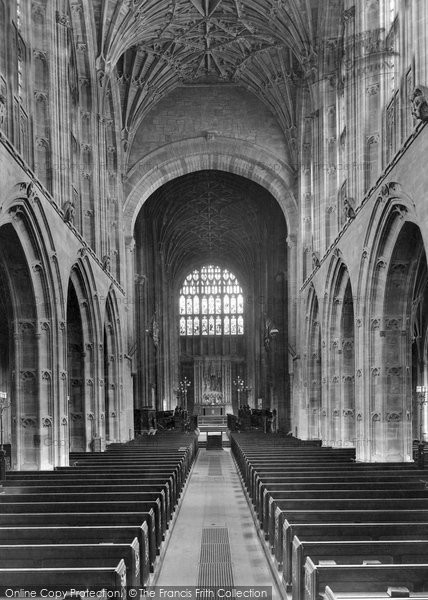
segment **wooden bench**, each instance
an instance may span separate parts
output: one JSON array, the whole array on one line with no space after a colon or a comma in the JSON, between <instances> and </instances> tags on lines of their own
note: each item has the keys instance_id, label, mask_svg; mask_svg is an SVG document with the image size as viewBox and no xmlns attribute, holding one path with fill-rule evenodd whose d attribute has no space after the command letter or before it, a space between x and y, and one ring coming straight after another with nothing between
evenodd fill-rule
<instances>
[{"instance_id":1,"label":"wooden bench","mask_svg":"<svg viewBox=\"0 0 428 600\"><path fill-rule=\"evenodd\" d=\"M154 512L151 508L148 512L128 512L124 513L118 512L88 513L78 512L36 513L0 514L0 531L2 527L22 527L37 526L41 527L50 526L70 526L68 527L95 525L108 527L112 525L140 526L147 522L148 532L150 567L152 570L156 559L156 555L160 553L160 540L157 538Z\"/></svg>"},{"instance_id":2,"label":"wooden bench","mask_svg":"<svg viewBox=\"0 0 428 600\"><path fill-rule=\"evenodd\" d=\"M321 561L333 560L338 564L361 564L366 560L379 560L382 564L421 563L428 563L428 540L400 540L378 541L371 540L357 541L341 540L343 541L304 541L295 536L293 540L292 571L292 600L300 600L303 595L306 558L310 557L314 565Z\"/></svg>"},{"instance_id":3,"label":"wooden bench","mask_svg":"<svg viewBox=\"0 0 428 600\"><path fill-rule=\"evenodd\" d=\"M59 568L78 567L102 567L107 564L118 563L122 558L125 564L127 586L141 586L140 571L140 553L138 539L134 538L130 544L119 543L79 544L58 544L52 545L46 544L26 545L0 545L0 562L1 568L46 568L55 567Z\"/></svg>"},{"instance_id":4,"label":"wooden bench","mask_svg":"<svg viewBox=\"0 0 428 600\"><path fill-rule=\"evenodd\" d=\"M271 477L282 477L284 481L291 480L296 484L301 483L322 483L325 481L338 482L342 481L357 482L373 481L376 480L380 482L400 479L402 482L411 481L416 482L428 480L428 475L427 471L411 469L407 470L391 471L373 471L368 468L366 472L362 471L353 471L348 469L340 470L324 470L320 469L301 471L297 471L293 473L284 472L284 468L272 471L269 469L257 471L246 486L251 498L254 500L255 496L254 493L258 486L258 482Z\"/></svg>"},{"instance_id":5,"label":"wooden bench","mask_svg":"<svg viewBox=\"0 0 428 600\"><path fill-rule=\"evenodd\" d=\"M181 491L176 489L175 480L169 471L163 471L157 472L152 475L139 474L138 477L125 477L120 474L114 474L107 475L103 473L90 472L86 472L76 476L76 474L64 472L60 474L56 471L20 472L11 472L3 483L4 490L7 492L12 488L11 493L15 493L15 489L19 489L24 491L26 487L31 494L33 487L54 486L66 487L73 486L83 486L87 485L96 486L114 485L124 487L124 491L129 491L125 488L135 485L148 485L153 483L155 486L159 484L168 486L171 499L171 505L176 507Z\"/></svg>"},{"instance_id":6,"label":"wooden bench","mask_svg":"<svg viewBox=\"0 0 428 600\"><path fill-rule=\"evenodd\" d=\"M163 539L165 520L165 515L162 515L161 506L161 502L156 494L145 494L147 500L142 500L139 493L136 499L118 500L105 495L99 500L94 499L90 500L85 500L78 494L68 495L66 500L56 500L49 496L44 500L41 495L30 495L16 496L21 500L12 502L6 502L0 495L0 514L39 513L63 513L70 512L75 513L132 512L140 512L153 510L155 523L156 539L159 547ZM94 496L91 494L87 494L86 499ZM151 495L153 499L149 499Z\"/></svg>"},{"instance_id":7,"label":"wooden bench","mask_svg":"<svg viewBox=\"0 0 428 600\"><path fill-rule=\"evenodd\" d=\"M379 489L375 490L326 490L284 491L274 492L270 490L265 490L263 500L260 506L260 519L264 530L269 531L269 513L272 519L277 506L285 509L287 505L294 509L297 501L303 501L305 506L311 507L311 502L315 502L315 507L323 504L326 509L334 508L339 505L346 509L351 509L363 506L371 506L376 507L380 501L385 501L385 506L402 507L400 501L409 501L414 508L424 508L428 501L428 490L398 490Z\"/></svg>"},{"instance_id":8,"label":"wooden bench","mask_svg":"<svg viewBox=\"0 0 428 600\"><path fill-rule=\"evenodd\" d=\"M355 517L358 521L365 520L365 514L371 514L372 517L367 516L367 521L379 520L383 522L384 518L378 518L380 513L396 515L396 521L408 520L407 516L399 519L398 514L428 514L428 499L415 499L410 502L405 499L399 499L395 500L390 498L350 500L341 500L329 499L317 500L275 501L271 497L268 512L269 524L267 536L273 550L277 545L282 547L282 531L285 518L291 521L290 514L305 513L312 518L311 513L323 514L326 518L330 514L343 514L343 522L349 521ZM364 510L360 509L363 504Z\"/></svg>"},{"instance_id":9,"label":"wooden bench","mask_svg":"<svg viewBox=\"0 0 428 600\"><path fill-rule=\"evenodd\" d=\"M325 541L340 542L344 540L355 541L364 540L368 541L375 540L418 540L422 538L428 538L428 522L422 522L414 523L410 522L404 523L387 522L383 523L346 523L342 522L320 523L296 523L290 524L286 519L283 528L283 550L279 555L283 571L283 581L286 587L291 585L292 581L293 547L293 535L308 541L324 542Z\"/></svg>"},{"instance_id":10,"label":"wooden bench","mask_svg":"<svg viewBox=\"0 0 428 600\"><path fill-rule=\"evenodd\" d=\"M399 586L400 587L390 586L382 592L340 592L336 593L328 586L326 586L324 596L325 600L369 600L389 600L392 598L408 598L416 600L428 600L428 592L410 592L407 587Z\"/></svg>"},{"instance_id":11,"label":"wooden bench","mask_svg":"<svg viewBox=\"0 0 428 600\"><path fill-rule=\"evenodd\" d=\"M371 523L409 523L428 522L428 510L416 510L412 509L392 510L385 510L380 508L368 510L366 509L358 510L304 510L288 511L286 516L278 509L273 547L276 559L279 564L283 563L283 554L291 557L292 551L292 538L294 537L293 524L316 523L331 523L350 524L355 523L367 525ZM288 521L287 538L283 539L283 532L285 528L285 521Z\"/></svg>"},{"instance_id":12,"label":"wooden bench","mask_svg":"<svg viewBox=\"0 0 428 600\"><path fill-rule=\"evenodd\" d=\"M0 568L0 580L2 587L24 588L27 594L33 590L40 596L41 589L45 588L52 589L62 589L66 588L84 590L88 588L117 590L122 594L121 598L126 598L126 567L124 561L121 561L100 567L73 567L29 568Z\"/></svg>"},{"instance_id":13,"label":"wooden bench","mask_svg":"<svg viewBox=\"0 0 428 600\"><path fill-rule=\"evenodd\" d=\"M147 473L152 473L161 470L167 470L177 478L177 483L180 488L186 480L189 470L189 464L171 459L164 459L155 456L151 457L141 458L130 456L111 460L101 458L97 460L81 460L69 467L58 467L54 470L62 474L65 470L76 473L92 471L97 472L107 471L125 473L134 473L138 472Z\"/></svg>"},{"instance_id":14,"label":"wooden bench","mask_svg":"<svg viewBox=\"0 0 428 600\"><path fill-rule=\"evenodd\" d=\"M323 600L326 585L338 592L371 592L384 591L390 586L404 586L413 591L428 591L428 564L406 564L384 565L380 564L362 565L337 565L332 564L324 565L315 565L311 558L307 558L305 566L305 579L304 600Z\"/></svg>"},{"instance_id":15,"label":"wooden bench","mask_svg":"<svg viewBox=\"0 0 428 600\"><path fill-rule=\"evenodd\" d=\"M32 486L8 487L4 488L4 493L0 495L0 511L2 502L17 501L31 501L32 496L35 502L37 496L47 500L55 501L56 499L65 500L73 499L76 500L87 498L93 500L101 499L107 495L109 499L115 500L126 499L138 501L139 496L144 499L147 494L154 495L158 495L161 501L161 509L165 519L165 527L168 528L168 523L172 516L172 510L171 499L168 486L164 484L144 484L132 486L125 486L125 490L122 486L110 485L97 486L88 484L77 486L64 485L50 486Z\"/></svg>"},{"instance_id":16,"label":"wooden bench","mask_svg":"<svg viewBox=\"0 0 428 600\"><path fill-rule=\"evenodd\" d=\"M169 476L172 476L175 480L175 486L177 490L181 490L185 482L186 478L183 474L182 470L174 464L170 465L156 465L151 462L146 465L123 466L117 465L99 464L96 468L92 465L83 466L57 467L54 473L60 473L62 476L65 472L69 475L80 476L83 474L98 474L103 478L109 480L111 475L119 475L123 478L127 478L132 477L136 479L141 475L152 475L156 474L160 471L167 471ZM8 474L6 479L9 479Z\"/></svg>"},{"instance_id":17,"label":"wooden bench","mask_svg":"<svg viewBox=\"0 0 428 600\"><path fill-rule=\"evenodd\" d=\"M135 538L138 542L139 554L140 585L146 585L150 572L150 564L148 530L147 521L139 526L122 526L116 525L106 526L32 526L0 527L0 542L5 545L47 544L54 545L63 544L66 539L69 544L116 544L131 543Z\"/></svg>"},{"instance_id":18,"label":"wooden bench","mask_svg":"<svg viewBox=\"0 0 428 600\"><path fill-rule=\"evenodd\" d=\"M392 495L398 496L407 492L424 491L428 496L428 491L425 487L425 483L420 481L404 483L399 480L395 481L386 481L381 483L377 481L368 481L356 483L352 482L332 482L328 480L323 484L319 483L315 484L301 484L289 483L285 484L281 482L261 481L256 493L256 497L254 505L261 522L263 511L263 499L265 496L265 491L274 496L277 494L281 495L290 492L297 492L304 493L307 491L312 494L324 493L326 491L350 491L370 491L374 490L387 491Z\"/></svg>"}]
</instances>

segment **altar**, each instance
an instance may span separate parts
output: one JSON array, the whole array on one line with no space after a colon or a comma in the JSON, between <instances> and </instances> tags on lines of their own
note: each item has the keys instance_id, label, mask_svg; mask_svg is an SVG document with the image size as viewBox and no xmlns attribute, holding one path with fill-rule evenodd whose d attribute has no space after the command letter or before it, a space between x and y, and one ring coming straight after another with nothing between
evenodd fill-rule
<instances>
[{"instance_id":1,"label":"altar","mask_svg":"<svg viewBox=\"0 0 428 600\"><path fill-rule=\"evenodd\" d=\"M194 413L200 416L215 415L220 416L226 414L226 404L223 398L222 392L214 390L205 390L202 395L200 402L194 405Z\"/></svg>"},{"instance_id":2,"label":"altar","mask_svg":"<svg viewBox=\"0 0 428 600\"><path fill-rule=\"evenodd\" d=\"M223 417L232 410L230 389L231 387L231 376L230 359L220 356L208 356L204 357L195 357L194 362L194 399L193 414L200 416L214 416Z\"/></svg>"},{"instance_id":3,"label":"altar","mask_svg":"<svg viewBox=\"0 0 428 600\"><path fill-rule=\"evenodd\" d=\"M213 405L203 404L199 404L194 406L194 414L197 414L199 416L211 416L213 415L218 416L222 416L226 414L226 404L217 404Z\"/></svg>"}]
</instances>

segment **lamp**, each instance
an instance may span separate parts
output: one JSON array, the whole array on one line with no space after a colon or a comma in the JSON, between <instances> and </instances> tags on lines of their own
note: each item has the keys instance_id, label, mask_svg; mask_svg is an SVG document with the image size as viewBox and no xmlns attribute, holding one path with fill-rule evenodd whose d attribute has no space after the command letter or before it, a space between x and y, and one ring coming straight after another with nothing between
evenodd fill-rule
<instances>
[{"instance_id":1,"label":"lamp","mask_svg":"<svg viewBox=\"0 0 428 600\"><path fill-rule=\"evenodd\" d=\"M187 398L188 388L189 388L191 384L190 380L187 379L187 377L183 377L185 378L181 381L179 383L178 389L180 393L184 396L184 410L187 411Z\"/></svg>"}]
</instances>

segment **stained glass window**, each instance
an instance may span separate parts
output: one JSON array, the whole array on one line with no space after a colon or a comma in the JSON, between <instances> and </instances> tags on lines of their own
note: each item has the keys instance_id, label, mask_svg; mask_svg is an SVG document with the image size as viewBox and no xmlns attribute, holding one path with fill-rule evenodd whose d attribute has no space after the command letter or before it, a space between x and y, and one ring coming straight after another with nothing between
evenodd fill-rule
<instances>
[{"instance_id":1,"label":"stained glass window","mask_svg":"<svg viewBox=\"0 0 428 600\"><path fill-rule=\"evenodd\" d=\"M186 278L181 288L179 300L180 328L180 335L185 336L213 335L217 336L226 335L244 335L244 301L243 292L235 275L226 269L211 264L191 272Z\"/></svg>"}]
</instances>

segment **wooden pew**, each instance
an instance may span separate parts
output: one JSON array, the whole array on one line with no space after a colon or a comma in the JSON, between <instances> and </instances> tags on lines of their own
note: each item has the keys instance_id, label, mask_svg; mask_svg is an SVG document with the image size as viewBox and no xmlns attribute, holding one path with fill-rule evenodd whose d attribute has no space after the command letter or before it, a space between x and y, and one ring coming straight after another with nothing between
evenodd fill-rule
<instances>
[{"instance_id":1,"label":"wooden pew","mask_svg":"<svg viewBox=\"0 0 428 600\"><path fill-rule=\"evenodd\" d=\"M413 591L428 591L428 564L400 564L388 565L378 564L364 565L360 564L356 565L315 565L311 558L307 558L305 566L305 581L304 600L319 600L323 598L326 585L338 592L381 592L390 586L404 586Z\"/></svg>"},{"instance_id":2,"label":"wooden pew","mask_svg":"<svg viewBox=\"0 0 428 600\"><path fill-rule=\"evenodd\" d=\"M341 514L345 523L355 516L359 521L364 520L365 513L373 515L366 521L379 520L383 522L384 518L378 518L381 513L397 515L395 520L407 520L407 517L400 518L397 514L412 514L428 515L428 499L417 499L413 500L384 498L377 499L343 500L328 499L318 500L275 501L271 497L269 508L269 519L268 538L272 548L282 547L282 531L285 518L292 522L291 514L306 513L307 517L301 521L311 518L317 513L326 517L330 514ZM361 511L361 506L365 507ZM318 518L314 520L324 520Z\"/></svg>"},{"instance_id":3,"label":"wooden pew","mask_svg":"<svg viewBox=\"0 0 428 600\"><path fill-rule=\"evenodd\" d=\"M263 499L265 496L265 491L274 496L290 492L308 492L317 494L326 491L367 491L377 490L388 491L392 496L395 495L399 496L405 492L424 491L428 494L428 490L425 487L425 483L420 481L403 483L399 480L395 481L387 481L380 483L377 481L368 481L356 483L352 482L333 482L326 480L324 484L319 483L313 484L308 483L304 484L289 483L285 484L281 482L273 483L264 481L260 483L256 494L255 509L259 516L260 521L262 522L263 510Z\"/></svg>"},{"instance_id":4,"label":"wooden pew","mask_svg":"<svg viewBox=\"0 0 428 600\"><path fill-rule=\"evenodd\" d=\"M125 549L124 543L119 548L117 538L111 543L112 534L111 523L131 528L145 527L146 538L140 535L141 547L132 566L129 555L125 555L131 577L127 584L144 585L153 566L169 521L197 451L197 436L168 436L153 445L142 444L131 448L121 445L102 453L71 455L74 466L66 468L60 467L53 472L20 472L8 474L7 488L0 496L0 527L6 525L12 550L3 553L0 546L0 564L6 576L19 567L22 574L29 567L42 567L55 574L54 567L80 567L84 560L86 567L101 567L113 554L115 560L123 558L117 553ZM31 541L22 548L22 529L30 539L43 531L45 536L44 543ZM83 547L82 533L84 528L91 530L98 546L90 545L86 537ZM73 531L74 544L64 544L64 526ZM137 581L137 565L141 564L141 581ZM39 553L34 555L31 546L39 546ZM62 533L53 531L57 525L62 529ZM33 529L32 533L27 533L30 523ZM99 546L103 550L90 554ZM100 529L94 534L94 525ZM48 581L55 577L48 574ZM48 526L50 538L46 538ZM171 442L178 446L170 448ZM6 526L0 532L6 533ZM110 536L105 532L110 528ZM79 555L78 547L83 548Z\"/></svg>"},{"instance_id":5,"label":"wooden pew","mask_svg":"<svg viewBox=\"0 0 428 600\"><path fill-rule=\"evenodd\" d=\"M147 521L139 526L131 526L107 525L101 526L97 525L87 526L67 526L63 525L55 526L30 526L0 527L0 542L5 545L46 544L55 545L62 544L66 541L71 544L115 544L132 543L132 540L137 539L139 551L139 559L140 581L141 585L146 585L150 572L150 564L148 530Z\"/></svg>"},{"instance_id":6,"label":"wooden pew","mask_svg":"<svg viewBox=\"0 0 428 600\"><path fill-rule=\"evenodd\" d=\"M79 567L102 567L108 564L119 563L122 558L126 568L126 577L127 585L138 587L141 583L140 563L139 559L140 553L138 539L134 538L130 544L119 543L81 544L59 544L51 545L47 544L27 545L0 545L0 562L1 568L39 568L54 567L58 568Z\"/></svg>"},{"instance_id":7,"label":"wooden pew","mask_svg":"<svg viewBox=\"0 0 428 600\"><path fill-rule=\"evenodd\" d=\"M376 600L389 600L392 598L402 598L400 599L409 598L415 600L428 600L428 592L410 592L407 587L399 586L400 587L390 586L381 592L340 592L336 593L328 586L326 586L325 591L323 595L325 600L367 600L371 599Z\"/></svg>"},{"instance_id":8,"label":"wooden pew","mask_svg":"<svg viewBox=\"0 0 428 600\"><path fill-rule=\"evenodd\" d=\"M133 499L138 500L138 495L144 499L146 493L152 495L158 493L161 501L161 509L166 521L165 525L166 529L172 516L171 498L168 486L164 484L145 484L130 486L102 485L61 485L52 486L25 486L15 487L9 486L4 488L4 492L0 496L0 511L2 501L22 501L31 501L31 497L35 497L40 496L47 500L53 500L58 499L63 500L86 498L97 500L107 495L109 499Z\"/></svg>"},{"instance_id":9,"label":"wooden pew","mask_svg":"<svg viewBox=\"0 0 428 600\"><path fill-rule=\"evenodd\" d=\"M138 474L138 477L132 476L127 478L120 474L109 474L92 472L87 472L77 475L73 473L63 472L60 474L56 471L50 471L26 472L21 471L8 473L7 480L3 482L3 486L6 492L11 488L17 488L49 486L59 486L63 487L74 486L95 485L99 486L110 485L124 486L125 487L134 485L159 484L168 486L171 499L171 505L175 507L181 494L181 490L177 490L175 480L169 471L159 471L152 475ZM27 490L31 493L31 489Z\"/></svg>"},{"instance_id":10,"label":"wooden pew","mask_svg":"<svg viewBox=\"0 0 428 600\"><path fill-rule=\"evenodd\" d=\"M143 466L135 464L133 467L127 466L101 464L96 467L89 465L85 466L59 467L53 472L62 474L67 473L69 477L71 473L75 477L79 477L84 474L98 474L99 478L103 478L109 480L111 476L121 476L121 478L128 478L132 477L138 479L140 474L145 475L150 474L151 476L156 475L161 471L167 471L169 476L173 477L175 481L175 488L180 491L184 485L186 479L183 475L181 469L174 464L169 466L165 465L156 466L155 464L151 463ZM9 478L7 474L7 479Z\"/></svg>"},{"instance_id":11,"label":"wooden pew","mask_svg":"<svg viewBox=\"0 0 428 600\"><path fill-rule=\"evenodd\" d=\"M330 506L335 509L335 505L343 502L343 507L350 509L365 506L367 500L369 506L375 507L378 503L377 500L381 501L385 501L385 507L391 504L394 509L396 503L399 507L399 500L408 500L414 508L424 508L424 500L428 500L428 490L390 490L386 489L364 490L322 490L286 491L274 492L270 490L265 490L263 500L260 506L260 512L262 525L264 530L268 532L270 524L269 517L273 520L273 514L277 506L284 508L288 505L293 509L296 505L296 501L301 500L308 506L313 501L318 505L322 502L328 510ZM362 502L355 502L360 499Z\"/></svg>"},{"instance_id":12,"label":"wooden pew","mask_svg":"<svg viewBox=\"0 0 428 600\"><path fill-rule=\"evenodd\" d=\"M286 588L292 584L293 544L293 534L299 538L308 541L324 542L325 541L340 542L344 540L355 541L371 541L400 540L419 540L423 538L428 539L428 522L413 522L355 523L334 522L326 523L296 523L290 524L286 519L283 528L283 550L280 556L282 561L283 581Z\"/></svg>"},{"instance_id":13,"label":"wooden pew","mask_svg":"<svg viewBox=\"0 0 428 600\"><path fill-rule=\"evenodd\" d=\"M304 541L295 536L293 540L292 573L292 600L300 600L303 596L306 558L310 557L314 565L321 561L333 560L338 564L361 564L366 560L379 560L382 564L421 563L428 564L428 540L400 540L378 541L369 540L359 541L349 541L345 539L341 541Z\"/></svg>"},{"instance_id":14,"label":"wooden pew","mask_svg":"<svg viewBox=\"0 0 428 600\"><path fill-rule=\"evenodd\" d=\"M275 556L278 564L283 563L283 556L291 556L292 552L292 540L294 536L293 525L295 523L303 524L308 523L316 524L317 523L340 523L345 525L355 523L367 525L371 523L420 523L428 522L428 510L416 510L412 509L392 510L379 509L345 510L305 510L287 511L286 519L282 513L280 518L276 523L274 545ZM282 539L286 521L288 524L287 531L288 535L286 539ZM279 524L281 522L281 530Z\"/></svg>"},{"instance_id":15,"label":"wooden pew","mask_svg":"<svg viewBox=\"0 0 428 600\"><path fill-rule=\"evenodd\" d=\"M118 590L122 593L121 597L126 598L126 567L124 561L121 561L100 567L73 567L29 568L0 568L0 580L2 587L17 587L25 589L27 593L32 590L38 591L40 596L40 590L44 588L53 589L62 589L66 588L84 590L88 588Z\"/></svg>"},{"instance_id":16,"label":"wooden pew","mask_svg":"<svg viewBox=\"0 0 428 600\"><path fill-rule=\"evenodd\" d=\"M151 508L148 512L113 512L91 513L77 512L37 513L29 512L31 513L4 514L0 513L0 528L5 527L53 526L57 525L73 527L74 526L82 526L95 525L108 527L112 525L140 526L146 522L148 529L150 568L153 569L156 557L160 550L160 540L157 538L154 512Z\"/></svg>"},{"instance_id":17,"label":"wooden pew","mask_svg":"<svg viewBox=\"0 0 428 600\"><path fill-rule=\"evenodd\" d=\"M55 499L53 494L44 499L39 495L28 495L16 496L16 500L10 496L0 495L0 514L37 513L64 513L68 512L77 513L122 512L135 512L153 510L155 520L156 536L159 546L162 541L166 525L165 514L162 514L160 499L156 493L152 494L146 493L143 498L139 493L134 499L127 494L125 501L117 499L117 494L113 497L109 495L79 494L67 495L56 494L62 499Z\"/></svg>"},{"instance_id":18,"label":"wooden pew","mask_svg":"<svg viewBox=\"0 0 428 600\"><path fill-rule=\"evenodd\" d=\"M284 470L280 471L270 471L268 467L258 471L255 477L255 487L259 483L266 483L270 482L275 483L293 484L297 486L301 484L319 484L323 485L326 481L333 483L347 482L356 484L375 480L379 482L388 481L395 481L403 483L410 482L416 482L424 484L428 481L428 473L424 471L412 469L391 473L390 471L384 472L378 470L374 473L368 469L366 473L362 472L355 472L346 469L341 472L324 472L320 473L320 469L310 472L287 474ZM249 491L250 487L246 486Z\"/></svg>"},{"instance_id":19,"label":"wooden pew","mask_svg":"<svg viewBox=\"0 0 428 600\"><path fill-rule=\"evenodd\" d=\"M283 477L285 481L290 479L296 483L321 483L324 481L338 482L342 481L357 482L371 481L376 480L380 482L387 480L392 480L401 479L402 482L411 481L423 482L428 479L428 475L427 471L413 469L393 471L372 470L368 465L366 472L360 470L356 471L347 468L342 470L334 469L326 470L321 468L315 469L308 469L291 472L285 472L283 468L273 471L269 468L255 472L250 482L246 486L251 498L254 500L258 482L266 480L271 477Z\"/></svg>"}]
</instances>

